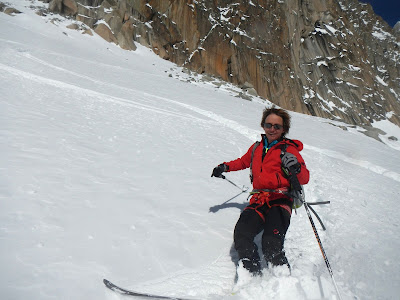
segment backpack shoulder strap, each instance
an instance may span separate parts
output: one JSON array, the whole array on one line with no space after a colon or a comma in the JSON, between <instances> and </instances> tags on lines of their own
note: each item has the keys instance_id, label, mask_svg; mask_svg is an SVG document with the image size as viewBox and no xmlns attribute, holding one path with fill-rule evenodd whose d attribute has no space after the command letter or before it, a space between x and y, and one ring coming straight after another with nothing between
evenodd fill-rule
<instances>
[{"instance_id":1,"label":"backpack shoulder strap","mask_svg":"<svg viewBox=\"0 0 400 300\"><path fill-rule=\"evenodd\" d=\"M252 151L250 165L250 180L252 184L253 182L253 177L252 166L254 154L257 147L259 146L260 142L261 141L256 141L254 145Z\"/></svg>"},{"instance_id":2,"label":"backpack shoulder strap","mask_svg":"<svg viewBox=\"0 0 400 300\"><path fill-rule=\"evenodd\" d=\"M286 143L285 143L280 146L281 150L281 154L283 155L286 151L289 145Z\"/></svg>"}]
</instances>

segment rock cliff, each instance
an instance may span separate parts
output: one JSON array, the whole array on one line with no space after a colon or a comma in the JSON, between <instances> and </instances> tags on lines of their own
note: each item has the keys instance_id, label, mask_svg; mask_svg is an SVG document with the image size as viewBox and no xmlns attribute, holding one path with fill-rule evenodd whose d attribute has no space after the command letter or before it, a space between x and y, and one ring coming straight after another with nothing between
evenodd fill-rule
<instances>
[{"instance_id":1,"label":"rock cliff","mask_svg":"<svg viewBox=\"0 0 400 300\"><path fill-rule=\"evenodd\" d=\"M70 16L92 28L105 39L120 45L123 49L134 50L136 42L151 48L158 55L190 70L213 75L240 86L249 83L259 95L284 108L316 116L344 121L351 124L368 125L375 120L387 119L400 126L400 38L390 26L374 13L370 5L361 3L356 0L254 0L246 1L210 0L51 0L49 6L51 11Z\"/></svg>"}]
</instances>

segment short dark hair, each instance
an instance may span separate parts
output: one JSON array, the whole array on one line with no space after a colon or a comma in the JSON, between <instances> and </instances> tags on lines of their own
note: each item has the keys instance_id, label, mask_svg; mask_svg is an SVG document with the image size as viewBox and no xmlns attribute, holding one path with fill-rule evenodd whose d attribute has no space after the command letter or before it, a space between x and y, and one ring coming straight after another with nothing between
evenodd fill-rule
<instances>
[{"instance_id":1,"label":"short dark hair","mask_svg":"<svg viewBox=\"0 0 400 300\"><path fill-rule=\"evenodd\" d=\"M266 119L270 114L274 114L282 118L283 122L283 127L284 131L282 135L282 137L286 137L285 136L289 131L291 123L291 118L289 114L286 110L280 108L272 107L273 108L268 108L264 109L261 122L261 127L264 127L264 124Z\"/></svg>"}]
</instances>

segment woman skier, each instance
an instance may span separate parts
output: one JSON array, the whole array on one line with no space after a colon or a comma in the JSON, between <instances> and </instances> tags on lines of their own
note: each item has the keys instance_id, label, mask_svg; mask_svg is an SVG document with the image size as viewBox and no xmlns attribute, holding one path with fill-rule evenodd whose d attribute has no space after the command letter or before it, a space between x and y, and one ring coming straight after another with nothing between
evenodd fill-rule
<instances>
[{"instance_id":1,"label":"woman skier","mask_svg":"<svg viewBox=\"0 0 400 300\"><path fill-rule=\"evenodd\" d=\"M251 167L250 174L253 185L252 197L249 204L241 214L234 231L234 246L244 267L254 275L261 275L261 263L257 246L253 240L262 230L262 252L267 264L272 266L283 265L290 267L283 248L285 236L289 226L292 210L293 200L290 194L290 184L288 176L291 169L301 185L307 184L309 180L309 172L302 157L299 152L303 149L303 144L297 140L290 140L285 137L290 130L290 117L287 111L277 108L268 108L263 111L261 126L266 133L262 135L262 140L252 145L242 157L231 161L223 163L214 168L211 176L221 177L222 173L241 170Z\"/></svg>"}]
</instances>

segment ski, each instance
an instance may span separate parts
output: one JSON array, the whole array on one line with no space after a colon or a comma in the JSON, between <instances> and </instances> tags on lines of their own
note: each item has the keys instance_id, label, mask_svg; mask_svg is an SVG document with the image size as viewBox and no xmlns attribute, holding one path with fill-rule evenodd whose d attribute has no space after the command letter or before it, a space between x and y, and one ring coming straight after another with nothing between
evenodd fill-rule
<instances>
[{"instance_id":1,"label":"ski","mask_svg":"<svg viewBox=\"0 0 400 300\"><path fill-rule=\"evenodd\" d=\"M151 299L157 299L176 300L190 300L188 299L176 297L163 296L145 293L137 292L128 290L120 287L114 284L106 279L103 279L103 283L104 283L106 287L113 291L123 295L138 297L143 297Z\"/></svg>"}]
</instances>

